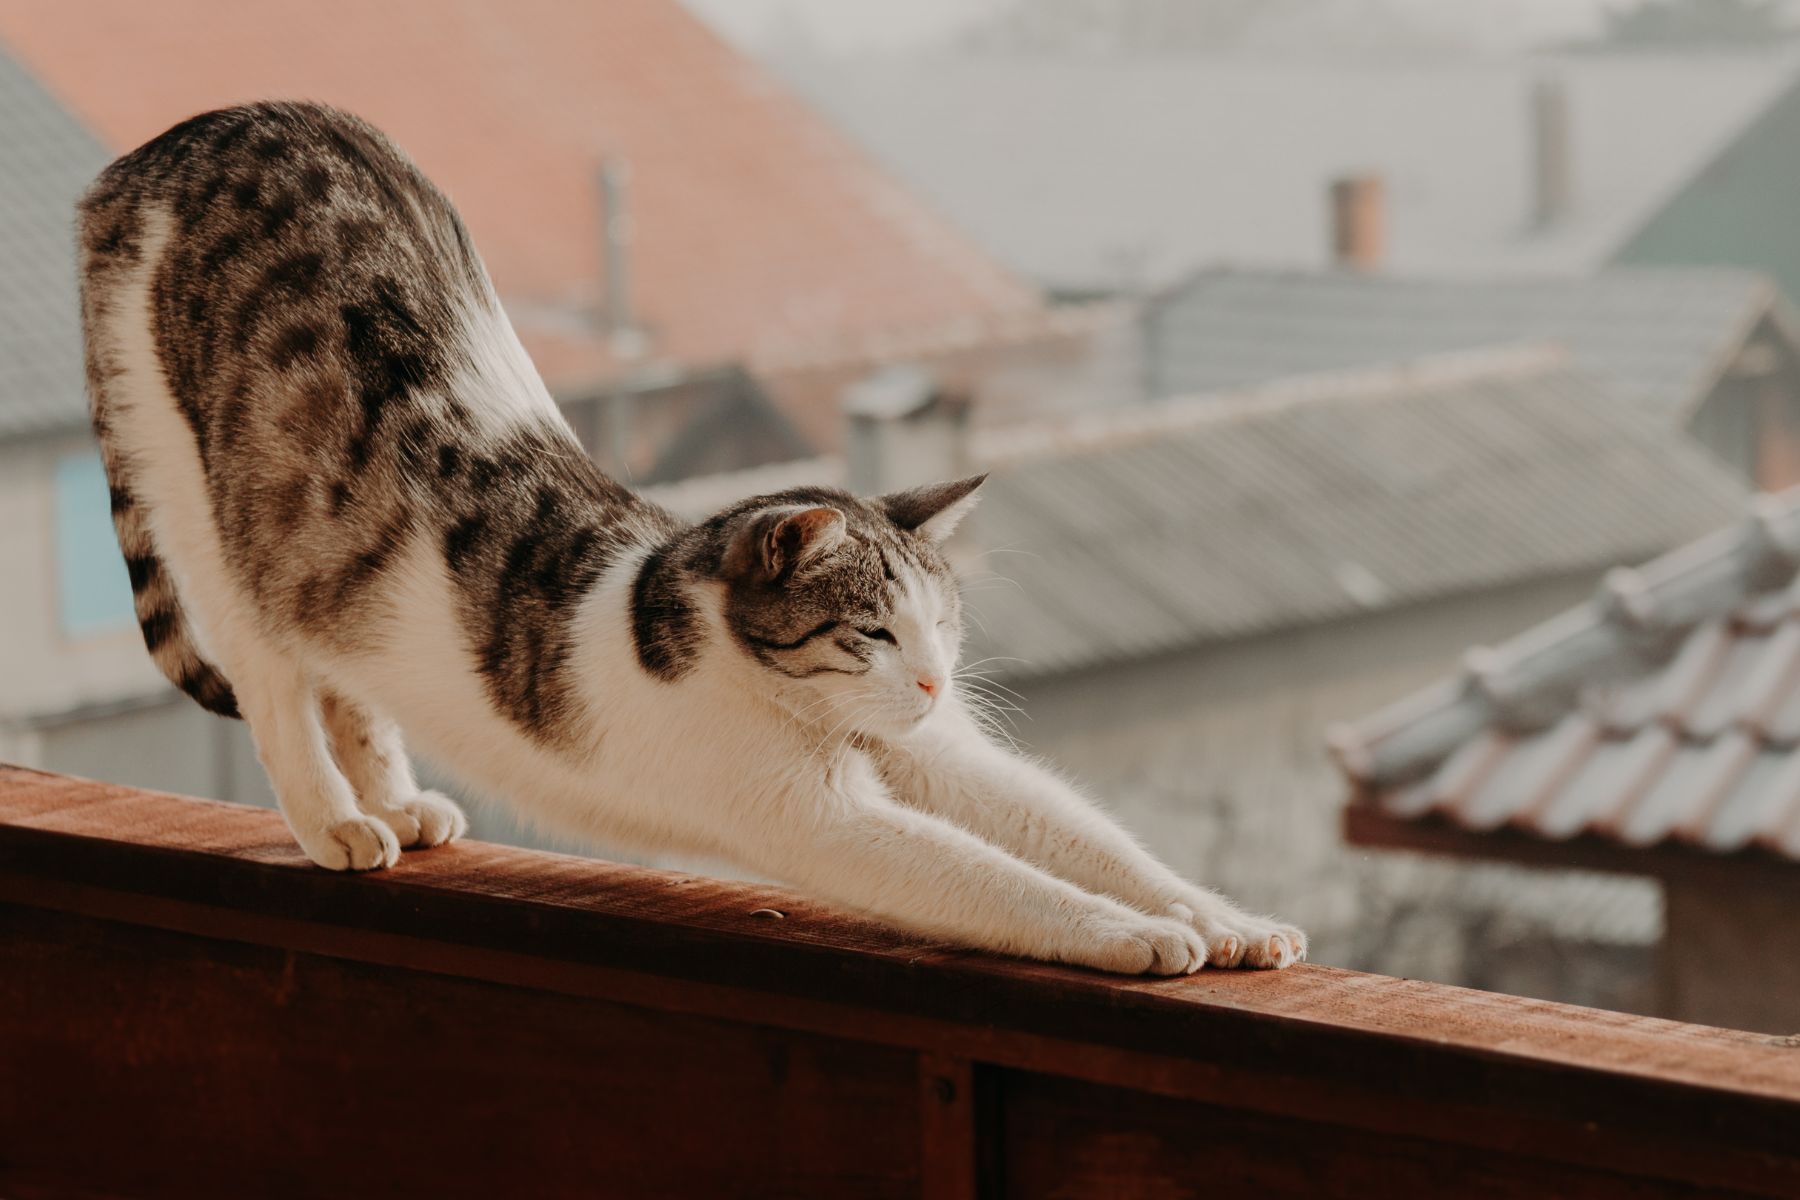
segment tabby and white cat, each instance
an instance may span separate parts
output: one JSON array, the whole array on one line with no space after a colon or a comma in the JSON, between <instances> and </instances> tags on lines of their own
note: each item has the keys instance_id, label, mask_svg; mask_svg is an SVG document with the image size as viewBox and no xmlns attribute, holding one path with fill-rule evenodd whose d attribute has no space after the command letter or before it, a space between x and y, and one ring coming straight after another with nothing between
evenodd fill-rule
<instances>
[{"instance_id":1,"label":"tabby and white cat","mask_svg":"<svg viewBox=\"0 0 1800 1200\"><path fill-rule=\"evenodd\" d=\"M1282 967L1305 955L1305 936L1178 878L1054 774L984 738L955 685L960 596L940 546L975 500L980 477L869 499L816 487L745 499L699 524L687 525L598 472L582 452L516 338L456 212L405 156L367 123L319 105L269 102L196 116L112 164L80 203L82 290L92 411L146 647L167 676L212 712L246 718L292 833L312 861L335 870L391 866L404 846L439 845L467 828L454 803L415 784L400 730L449 768L545 825L612 844L721 857L914 931L994 950L1122 972L1183 973L1210 964Z\"/></svg>"}]
</instances>

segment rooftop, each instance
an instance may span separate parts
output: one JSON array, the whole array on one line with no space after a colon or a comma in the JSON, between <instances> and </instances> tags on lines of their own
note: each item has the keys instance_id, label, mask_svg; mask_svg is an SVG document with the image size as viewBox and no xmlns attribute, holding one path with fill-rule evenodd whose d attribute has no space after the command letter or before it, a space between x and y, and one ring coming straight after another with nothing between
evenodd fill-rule
<instances>
[{"instance_id":1,"label":"rooftop","mask_svg":"<svg viewBox=\"0 0 1800 1200\"><path fill-rule=\"evenodd\" d=\"M1020 1194L1161 1194L1178 1185L1312 1196L1321 1177L1394 1194L1602 1195L1792 1196L1799 1187L1800 1053L1795 1041L1299 964L1283 972L1208 971L1174 980L1127 979L990 956L906 937L783 890L472 842L408 853L395 869L358 876L306 864L276 813L0 767L0 957L31 969L0 974L0 1054L31 1087L0 1089L0 1176L16 1195L186 1195L202 1169L254 1193L318 1194L403 1169L408 1190L434 1195L503 1195L529 1177L535 1195L588 1196L601 1176L629 1195L762 1195L963 1198L1007 1188ZM420 1122L441 1152L395 1157L395 1141L367 1133L398 1120Z\"/></svg>"},{"instance_id":2,"label":"rooftop","mask_svg":"<svg viewBox=\"0 0 1800 1200\"><path fill-rule=\"evenodd\" d=\"M1800 296L1800 251L1791 232L1791 214L1800 192L1800 89L1798 80L1764 110L1761 115L1690 177L1686 184L1644 221L1614 255L1614 262L1641 264L1741 264L1771 273L1789 295Z\"/></svg>"},{"instance_id":3,"label":"rooftop","mask_svg":"<svg viewBox=\"0 0 1800 1200\"><path fill-rule=\"evenodd\" d=\"M73 212L77 197L112 155L0 46L0 439L84 424L86 407L74 257Z\"/></svg>"},{"instance_id":4,"label":"rooftop","mask_svg":"<svg viewBox=\"0 0 1800 1200\"><path fill-rule=\"evenodd\" d=\"M1631 852L1668 844L1722 856L1750 850L1781 859L1800 860L1800 491L1756 498L1748 518L1633 570L1616 570L1595 599L1495 648L1471 650L1462 673L1332 736L1334 755L1352 784L1363 840L1380 841L1382 827L1414 823L1446 824L1473 833L1513 833L1541 841L1598 840Z\"/></svg>"},{"instance_id":5,"label":"rooftop","mask_svg":"<svg viewBox=\"0 0 1800 1200\"><path fill-rule=\"evenodd\" d=\"M1453 279L1326 272L1212 270L1199 272L1153 300L1146 319L1151 395L1177 395L1234 388L1282 377L1520 341L1556 341L1568 347L1578 365L1673 420L1685 417L1710 389L1761 318L1772 315L1791 331L1789 308L1770 278L1751 271L1715 268L1611 269L1580 278Z\"/></svg>"},{"instance_id":6,"label":"rooftop","mask_svg":"<svg viewBox=\"0 0 1800 1200\"><path fill-rule=\"evenodd\" d=\"M671 0L441 4L411 0L376 5L328 0L299 7L184 0L149 7L126 0L99 0L75 10L54 0L23 0L0 7L0 40L112 153L124 152L194 112L251 99L289 96L323 100L364 115L392 135L449 194L464 216L522 335L553 387L581 385L610 361L595 333L601 259L596 173L603 155L623 159L629 171L635 313L661 359L705 367L817 341L1032 309L1038 296L900 186L796 97Z\"/></svg>"}]
</instances>

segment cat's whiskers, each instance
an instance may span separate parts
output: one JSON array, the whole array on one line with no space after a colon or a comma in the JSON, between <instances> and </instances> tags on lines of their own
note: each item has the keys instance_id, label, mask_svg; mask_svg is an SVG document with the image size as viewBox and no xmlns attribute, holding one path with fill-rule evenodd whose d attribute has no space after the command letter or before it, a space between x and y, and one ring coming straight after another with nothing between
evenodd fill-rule
<instances>
[{"instance_id":1,"label":"cat's whiskers","mask_svg":"<svg viewBox=\"0 0 1800 1200\"><path fill-rule=\"evenodd\" d=\"M802 719L814 710L827 704L844 702L854 697L855 693L826 693L816 698L808 704L797 709L784 710L791 718Z\"/></svg>"},{"instance_id":2,"label":"cat's whiskers","mask_svg":"<svg viewBox=\"0 0 1800 1200\"><path fill-rule=\"evenodd\" d=\"M1018 663L1023 665L1028 664L1028 660L1015 656L993 655L967 663L959 664L959 670L971 670L992 662L1009 662Z\"/></svg>"},{"instance_id":3,"label":"cat's whiskers","mask_svg":"<svg viewBox=\"0 0 1800 1200\"><path fill-rule=\"evenodd\" d=\"M976 680L990 689L997 689L1022 704L1027 702L1027 698L1022 694L999 681L988 673L972 671L964 673L958 673L953 677L959 680Z\"/></svg>"}]
</instances>

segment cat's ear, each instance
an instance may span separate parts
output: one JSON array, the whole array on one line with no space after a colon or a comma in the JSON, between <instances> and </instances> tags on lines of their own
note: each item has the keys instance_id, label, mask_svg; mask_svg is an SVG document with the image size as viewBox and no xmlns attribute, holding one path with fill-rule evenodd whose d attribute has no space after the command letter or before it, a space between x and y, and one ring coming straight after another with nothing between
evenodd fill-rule
<instances>
[{"instance_id":1,"label":"cat's ear","mask_svg":"<svg viewBox=\"0 0 1800 1200\"><path fill-rule=\"evenodd\" d=\"M988 476L984 473L964 479L927 485L877 498L874 503L900 528L918 533L936 544L945 541L976 503L979 489Z\"/></svg>"},{"instance_id":2,"label":"cat's ear","mask_svg":"<svg viewBox=\"0 0 1800 1200\"><path fill-rule=\"evenodd\" d=\"M846 524L844 513L833 507L793 505L774 507L747 514L733 530L721 563L721 573L728 578L769 583L788 575L835 549L845 538Z\"/></svg>"}]
</instances>

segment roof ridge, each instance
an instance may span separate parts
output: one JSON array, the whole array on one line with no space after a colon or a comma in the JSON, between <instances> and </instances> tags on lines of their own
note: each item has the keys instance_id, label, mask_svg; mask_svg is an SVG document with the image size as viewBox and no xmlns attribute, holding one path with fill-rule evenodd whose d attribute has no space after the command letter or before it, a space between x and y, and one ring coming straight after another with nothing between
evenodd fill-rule
<instances>
[{"instance_id":1,"label":"roof ridge","mask_svg":"<svg viewBox=\"0 0 1800 1200\"><path fill-rule=\"evenodd\" d=\"M1294 375L1240 388L1194 394L1083 413L1075 418L1015 425L975 433L977 459L995 465L1080 453L1107 451L1162 435L1214 425L1250 421L1318 403L1392 402L1473 382L1524 379L1575 369L1571 354L1559 342L1530 341L1419 356L1395 362Z\"/></svg>"},{"instance_id":2,"label":"roof ridge","mask_svg":"<svg viewBox=\"0 0 1800 1200\"><path fill-rule=\"evenodd\" d=\"M900 362L982 346L1022 344L1045 338L1098 331L1132 321L1137 305L1129 300L1107 299L962 316L950 321L790 343L758 349L748 355L746 367L753 372L775 374L820 371L865 364L872 360Z\"/></svg>"},{"instance_id":3,"label":"roof ridge","mask_svg":"<svg viewBox=\"0 0 1800 1200\"><path fill-rule=\"evenodd\" d=\"M1327 747L1341 770L1356 784L1388 787L1411 782L1442 762L1452 750L1491 724L1515 733L1535 732L1555 723L1574 708L1581 683L1649 670L1673 650L1682 635L1704 621L1727 616L1751 597L1790 585L1800 573L1800 486L1776 494L1760 493L1751 499L1744 519L1636 567L1614 567L1592 598L1492 648L1477 646L1466 653L1461 674L1420 690L1358 722L1335 724L1327 733Z\"/></svg>"},{"instance_id":4,"label":"roof ridge","mask_svg":"<svg viewBox=\"0 0 1800 1200\"><path fill-rule=\"evenodd\" d=\"M1490 269L1400 269L1366 272L1331 267L1281 264L1262 266L1215 262L1195 268L1152 291L1146 299L1152 306L1198 285L1227 280L1313 284L1350 284L1374 287L1457 286L1473 288L1562 286L1574 289L1624 278L1657 277L1661 279L1708 281L1731 280L1747 284L1774 284L1774 274L1760 267L1728 263L1608 263L1581 274L1545 270L1497 271Z\"/></svg>"}]
</instances>

